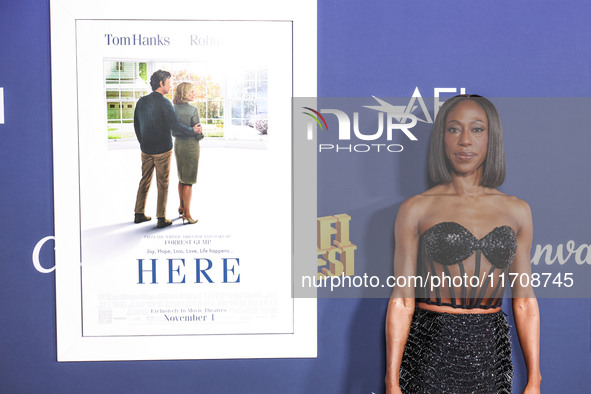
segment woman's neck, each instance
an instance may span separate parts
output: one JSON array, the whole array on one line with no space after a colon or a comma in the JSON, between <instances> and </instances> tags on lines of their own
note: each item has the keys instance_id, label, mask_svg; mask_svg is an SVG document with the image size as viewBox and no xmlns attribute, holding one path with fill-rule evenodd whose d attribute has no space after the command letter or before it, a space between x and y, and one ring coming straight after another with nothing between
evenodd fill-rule
<instances>
[{"instance_id":1,"label":"woman's neck","mask_svg":"<svg viewBox=\"0 0 591 394\"><path fill-rule=\"evenodd\" d=\"M462 195L468 197L476 197L483 194L487 188L481 185L481 178L480 174L460 175L456 175L452 175L452 180L449 185L454 190L455 194Z\"/></svg>"}]
</instances>

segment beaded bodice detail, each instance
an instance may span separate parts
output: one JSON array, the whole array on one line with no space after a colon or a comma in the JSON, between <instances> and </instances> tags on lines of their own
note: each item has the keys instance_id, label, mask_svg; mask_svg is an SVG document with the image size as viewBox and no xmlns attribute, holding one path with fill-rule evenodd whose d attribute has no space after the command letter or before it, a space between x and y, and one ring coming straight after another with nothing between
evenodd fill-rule
<instances>
[{"instance_id":1,"label":"beaded bodice detail","mask_svg":"<svg viewBox=\"0 0 591 394\"><path fill-rule=\"evenodd\" d=\"M514 258L516 250L516 237L510 226L501 226L494 229L481 239L477 239L472 233L463 226L454 222L442 222L428 229L422 236L427 254L441 264L448 265L460 263L468 258L477 250L481 250L489 261L497 268L504 268L509 266L512 262Z\"/></svg>"},{"instance_id":2,"label":"beaded bodice detail","mask_svg":"<svg viewBox=\"0 0 591 394\"><path fill-rule=\"evenodd\" d=\"M502 301L504 286L508 281L507 272L515 257L517 246L516 237L512 228L506 225L495 228L481 239L476 238L468 229L456 222L441 222L431 227L421 235L419 245L419 255L417 270L423 280L423 286L417 286L416 291L417 301L432 304L449 306L468 309L479 308L486 309L499 307Z\"/></svg>"}]
</instances>

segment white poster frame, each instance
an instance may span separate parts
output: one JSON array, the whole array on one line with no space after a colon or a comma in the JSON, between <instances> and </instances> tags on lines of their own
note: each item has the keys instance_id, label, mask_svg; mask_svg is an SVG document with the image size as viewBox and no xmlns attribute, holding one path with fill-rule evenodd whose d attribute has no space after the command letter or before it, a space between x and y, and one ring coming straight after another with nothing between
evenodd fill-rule
<instances>
[{"instance_id":1,"label":"white poster frame","mask_svg":"<svg viewBox=\"0 0 591 394\"><path fill-rule=\"evenodd\" d=\"M261 1L247 2L225 0L213 2L172 0L164 10L161 2L151 0L138 3L108 1L87 3L71 0L51 0L51 39L54 167L54 198L55 220L57 357L59 361L83 361L263 358L288 358L317 357L316 299L293 299L293 331L284 334L186 335L96 336L84 336L82 329L81 275L80 270L81 261L79 159L77 142L78 120L78 102L76 20L187 20L187 15L199 15L199 20L224 21L289 21L292 25L293 70L292 95L314 97L316 92L316 1L292 2ZM316 189L315 156L306 158L308 164L312 161L314 172L301 176L294 175L298 170L298 152L294 150L292 166L293 237L292 242L292 265L315 259L315 213ZM306 179L305 196L300 194L302 185L296 179ZM188 12L179 14L178 9Z\"/></svg>"}]
</instances>

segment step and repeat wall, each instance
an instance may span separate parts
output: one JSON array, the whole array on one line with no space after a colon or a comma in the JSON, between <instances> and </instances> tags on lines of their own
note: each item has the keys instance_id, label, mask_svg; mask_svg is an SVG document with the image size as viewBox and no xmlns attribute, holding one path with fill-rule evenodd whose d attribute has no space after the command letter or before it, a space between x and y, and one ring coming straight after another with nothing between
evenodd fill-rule
<instances>
[{"instance_id":1,"label":"step and repeat wall","mask_svg":"<svg viewBox=\"0 0 591 394\"><path fill-rule=\"evenodd\" d=\"M57 362L54 241L48 238L42 248L38 242L55 234L52 131L52 108L65 104L52 101L52 80L49 0L29 0L0 5L0 104L2 227L0 270L0 313L2 324L0 339L0 392L72 392L327 393L379 393L385 391L385 317L391 285L383 281L393 274L394 222L401 201L428 189L427 155L430 132L438 109L447 98L463 93L487 96L499 109L504 133L507 175L501 191L528 201L533 215L532 276L525 278L535 289L540 304L542 392L586 393L591 382L591 303L588 295L591 282L590 132L591 54L591 5L583 1L374 1L370 2L319 0L317 6L317 97L296 97L293 102L294 134L306 135L315 146L317 165L317 276L306 283L294 277L294 296L308 298L312 287L317 298L317 358ZM515 329L509 297L502 303L512 329L515 394L526 385L526 370ZM258 111L255 122L263 120L264 111ZM142 59L135 59L141 73Z\"/></svg>"}]
</instances>

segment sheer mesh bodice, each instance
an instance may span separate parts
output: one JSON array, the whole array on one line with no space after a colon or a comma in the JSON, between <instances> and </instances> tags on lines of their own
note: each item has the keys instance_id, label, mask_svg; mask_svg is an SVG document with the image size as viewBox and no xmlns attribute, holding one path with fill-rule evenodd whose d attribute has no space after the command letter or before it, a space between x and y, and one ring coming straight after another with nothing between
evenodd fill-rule
<instances>
[{"instance_id":1,"label":"sheer mesh bodice","mask_svg":"<svg viewBox=\"0 0 591 394\"><path fill-rule=\"evenodd\" d=\"M463 226L454 222L442 222L430 228L421 235L419 244L417 272L422 279L422 285L416 285L415 295L418 302L468 309L477 308L488 309L500 306L503 298L504 286L508 281L508 270L514 259L517 246L515 233L510 226L496 227L481 239L477 239L472 233Z\"/></svg>"}]
</instances>

